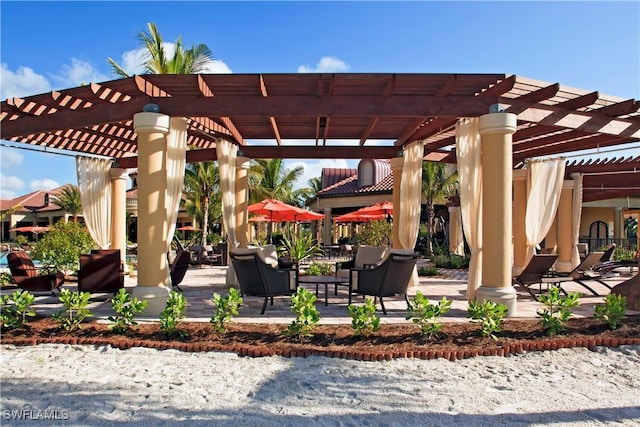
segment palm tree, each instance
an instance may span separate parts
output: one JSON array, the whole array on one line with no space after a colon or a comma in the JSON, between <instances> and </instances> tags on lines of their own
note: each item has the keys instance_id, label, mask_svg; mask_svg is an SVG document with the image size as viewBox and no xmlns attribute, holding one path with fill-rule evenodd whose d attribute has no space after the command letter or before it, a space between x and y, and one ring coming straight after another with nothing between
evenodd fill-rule
<instances>
[{"instance_id":1,"label":"palm tree","mask_svg":"<svg viewBox=\"0 0 640 427\"><path fill-rule=\"evenodd\" d=\"M57 204L64 212L72 214L72 222L77 222L78 215L82 213L82 204L80 192L77 186L76 186L70 184L63 187L57 194L52 197L52 203Z\"/></svg>"},{"instance_id":2,"label":"palm tree","mask_svg":"<svg viewBox=\"0 0 640 427\"><path fill-rule=\"evenodd\" d=\"M309 188L293 189L293 186L304 171L302 165L290 170L284 168L282 159L257 159L252 167L253 172L250 176L249 182L250 186L250 202L253 203L260 201L266 198L271 198L279 200L285 203L301 207L311 191Z\"/></svg>"},{"instance_id":3,"label":"palm tree","mask_svg":"<svg viewBox=\"0 0 640 427\"><path fill-rule=\"evenodd\" d=\"M179 38L174 42L175 50L171 58L167 57L162 37L154 23L148 23L148 31L142 31L136 36L144 46L147 51L144 57L144 74L195 74L205 71L208 63L213 59L213 55L209 48L204 44L197 44L186 50L183 48L181 38ZM108 62L111 66L113 73L118 76L127 78L131 76L114 60L108 57Z\"/></svg>"},{"instance_id":4,"label":"palm tree","mask_svg":"<svg viewBox=\"0 0 640 427\"><path fill-rule=\"evenodd\" d=\"M445 163L433 162L426 161L422 165L422 192L426 200L428 216L428 228L429 232L428 247L429 254L433 252L433 237L435 233L435 211L434 206L435 202L458 193L458 178L457 171L449 172Z\"/></svg>"},{"instance_id":5,"label":"palm tree","mask_svg":"<svg viewBox=\"0 0 640 427\"><path fill-rule=\"evenodd\" d=\"M212 206L218 206L218 213L220 204L220 183L219 172L217 164L213 162L201 162L187 165L185 170L184 185L184 193L187 197L186 208L188 213L197 219L201 219L202 235L202 245L207 245L207 236Z\"/></svg>"},{"instance_id":6,"label":"palm tree","mask_svg":"<svg viewBox=\"0 0 640 427\"><path fill-rule=\"evenodd\" d=\"M316 198L318 194L322 189L322 182L320 177L315 177L308 180L309 189L309 193L305 200L305 204L306 203L310 200Z\"/></svg>"}]
</instances>

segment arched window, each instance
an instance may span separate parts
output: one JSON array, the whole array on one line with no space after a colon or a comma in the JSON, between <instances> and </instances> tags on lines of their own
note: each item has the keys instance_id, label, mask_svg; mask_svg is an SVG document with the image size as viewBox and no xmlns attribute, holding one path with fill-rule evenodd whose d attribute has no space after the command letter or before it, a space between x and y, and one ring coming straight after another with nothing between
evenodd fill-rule
<instances>
[{"instance_id":1,"label":"arched window","mask_svg":"<svg viewBox=\"0 0 640 427\"><path fill-rule=\"evenodd\" d=\"M602 221L596 221L591 224L589 230L589 238L591 243L590 246L593 250L597 250L607 244L608 230L608 224Z\"/></svg>"}]
</instances>

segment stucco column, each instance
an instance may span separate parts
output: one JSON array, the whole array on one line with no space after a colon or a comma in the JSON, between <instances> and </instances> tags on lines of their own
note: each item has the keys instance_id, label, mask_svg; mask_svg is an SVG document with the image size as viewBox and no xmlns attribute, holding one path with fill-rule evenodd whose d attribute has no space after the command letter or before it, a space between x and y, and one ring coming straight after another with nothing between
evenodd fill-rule
<instances>
[{"instance_id":1,"label":"stucco column","mask_svg":"<svg viewBox=\"0 0 640 427\"><path fill-rule=\"evenodd\" d=\"M138 284L131 294L141 299L147 300L148 304L144 314L150 316L158 316L165 307L170 288L167 265L167 217L165 205L167 182L167 169L166 165L167 139L170 123L170 117L161 113L144 113L134 114L134 129L138 137L138 221L137 225L138 235Z\"/></svg>"},{"instance_id":2,"label":"stucco column","mask_svg":"<svg viewBox=\"0 0 640 427\"><path fill-rule=\"evenodd\" d=\"M624 230L623 211L623 207L614 207L614 237L617 239L621 239L625 237ZM620 244L620 242L617 243Z\"/></svg>"},{"instance_id":3,"label":"stucco column","mask_svg":"<svg viewBox=\"0 0 640 427\"><path fill-rule=\"evenodd\" d=\"M462 226L461 221L461 215L460 206L452 205L448 205L449 219L449 253L464 256L464 243Z\"/></svg>"},{"instance_id":4,"label":"stucco column","mask_svg":"<svg viewBox=\"0 0 640 427\"><path fill-rule=\"evenodd\" d=\"M111 207L111 249L120 249L121 259L125 266L126 252L126 185L128 177L127 170L122 168L112 167L109 172L112 202Z\"/></svg>"},{"instance_id":5,"label":"stucco column","mask_svg":"<svg viewBox=\"0 0 640 427\"><path fill-rule=\"evenodd\" d=\"M325 216L323 222L322 234L323 238L323 245L332 245L332 219L331 215L332 209L331 207L324 207L324 214Z\"/></svg>"},{"instance_id":6,"label":"stucco column","mask_svg":"<svg viewBox=\"0 0 640 427\"><path fill-rule=\"evenodd\" d=\"M246 157L237 157L236 162L235 193L235 199L236 203L235 207L236 223L236 238L240 248L247 248L249 240L248 213L248 202L249 198L248 185L248 173L250 166L250 159Z\"/></svg>"},{"instance_id":7,"label":"stucco column","mask_svg":"<svg viewBox=\"0 0 640 427\"><path fill-rule=\"evenodd\" d=\"M572 262L573 248L573 230L572 226L573 220L573 181L564 181L559 202L557 215L558 247L558 259L554 266L555 270L559 272L570 272L573 268Z\"/></svg>"},{"instance_id":8,"label":"stucco column","mask_svg":"<svg viewBox=\"0 0 640 427\"><path fill-rule=\"evenodd\" d=\"M393 215L395 219L399 219L401 216L402 205L400 195L402 180L402 173L404 158L402 157L395 157L389 160L390 162L393 174L393 188L392 199L394 211ZM392 226L392 248L402 248L399 237L399 221L394 219Z\"/></svg>"},{"instance_id":9,"label":"stucco column","mask_svg":"<svg viewBox=\"0 0 640 427\"><path fill-rule=\"evenodd\" d=\"M476 299L481 302L487 300L506 305L508 309L507 316L514 316L516 312L516 293L512 283L512 222L512 163L512 134L516 131L517 115L509 113L493 113L479 117L479 131L481 138L481 154L483 189L483 217L482 221L483 235L482 285L476 291Z\"/></svg>"},{"instance_id":10,"label":"stucco column","mask_svg":"<svg viewBox=\"0 0 640 427\"><path fill-rule=\"evenodd\" d=\"M526 215L527 193L527 175L525 170L520 169L512 172L513 176L513 238L514 264L512 268L512 275L515 276L521 273L526 264Z\"/></svg>"}]
</instances>

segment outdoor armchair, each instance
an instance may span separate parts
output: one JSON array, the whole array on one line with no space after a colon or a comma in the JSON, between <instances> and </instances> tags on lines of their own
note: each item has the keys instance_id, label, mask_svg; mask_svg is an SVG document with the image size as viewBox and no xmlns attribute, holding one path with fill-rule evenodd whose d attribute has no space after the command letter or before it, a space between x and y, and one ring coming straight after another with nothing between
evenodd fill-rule
<instances>
[{"instance_id":1,"label":"outdoor armchair","mask_svg":"<svg viewBox=\"0 0 640 427\"><path fill-rule=\"evenodd\" d=\"M119 289L124 288L124 271L119 250L95 250L90 254L80 254L80 268L78 272L78 289L80 292L101 293L117 293Z\"/></svg>"},{"instance_id":2,"label":"outdoor armchair","mask_svg":"<svg viewBox=\"0 0 640 427\"><path fill-rule=\"evenodd\" d=\"M275 246L272 253L270 246L266 250L266 256L262 248L236 249L230 252L231 261L239 284L242 295L264 297L264 302L262 307L261 314L264 314L269 299L273 305L273 296L290 296L296 291L298 282L298 273L296 268L278 268L277 254L274 259Z\"/></svg>"},{"instance_id":3,"label":"outdoor armchair","mask_svg":"<svg viewBox=\"0 0 640 427\"><path fill-rule=\"evenodd\" d=\"M388 252L388 247L366 246L359 246L354 257L350 261L336 262L336 277L349 277L350 269L356 268L361 269L379 264L383 261Z\"/></svg>"},{"instance_id":4,"label":"outdoor armchair","mask_svg":"<svg viewBox=\"0 0 640 427\"><path fill-rule=\"evenodd\" d=\"M31 258L27 252L23 251L14 251L7 254L8 265L14 281L17 286L22 289L33 292L51 292L55 295L55 290L59 290L65 281L63 273L59 273L42 275L38 275L38 272Z\"/></svg>"},{"instance_id":5,"label":"outdoor armchair","mask_svg":"<svg viewBox=\"0 0 640 427\"><path fill-rule=\"evenodd\" d=\"M369 267L365 266L361 268L353 268L349 270L349 304L351 304L351 293L373 296L379 298L381 307L384 314L388 314L384 305L383 298L399 295L403 295L408 307L410 306L407 294L407 289L418 258L418 253L394 253L393 251L380 263Z\"/></svg>"}]
</instances>

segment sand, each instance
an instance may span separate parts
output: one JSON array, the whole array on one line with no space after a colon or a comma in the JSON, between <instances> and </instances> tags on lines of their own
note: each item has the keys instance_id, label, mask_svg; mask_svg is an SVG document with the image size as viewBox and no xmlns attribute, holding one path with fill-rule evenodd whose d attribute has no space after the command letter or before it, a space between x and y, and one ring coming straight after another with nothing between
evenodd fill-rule
<instances>
[{"instance_id":1,"label":"sand","mask_svg":"<svg viewBox=\"0 0 640 427\"><path fill-rule=\"evenodd\" d=\"M124 350L102 347L47 344L30 347L1 346L1 425L109 426L113 425L166 426L181 424L209 426L417 426L640 426L640 346L624 346L618 349L566 349L504 357L479 357L461 361L400 359L386 362L363 362L320 357L298 358L269 357L247 358L227 353L196 353L138 348Z\"/></svg>"}]
</instances>

